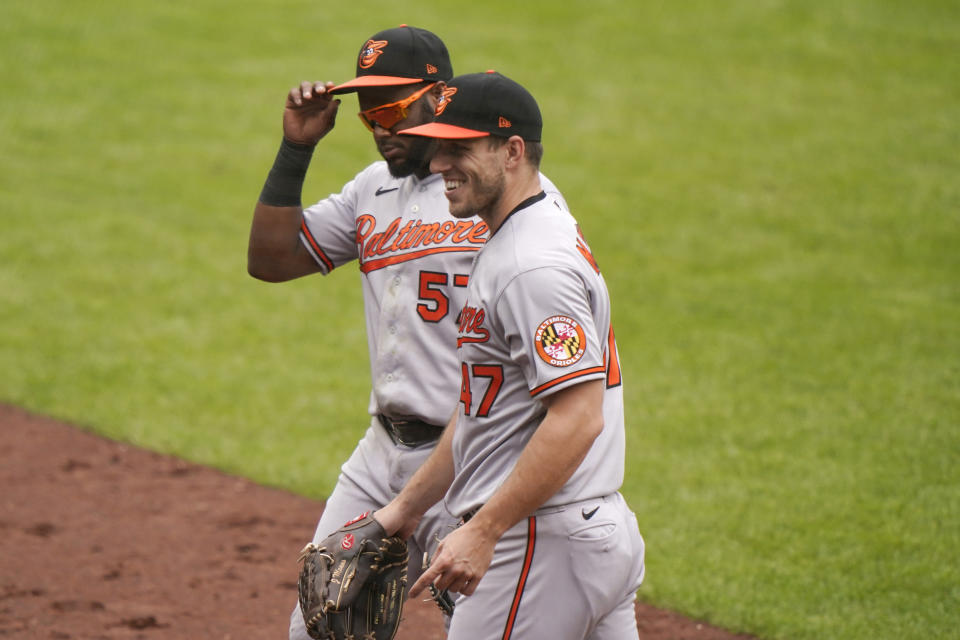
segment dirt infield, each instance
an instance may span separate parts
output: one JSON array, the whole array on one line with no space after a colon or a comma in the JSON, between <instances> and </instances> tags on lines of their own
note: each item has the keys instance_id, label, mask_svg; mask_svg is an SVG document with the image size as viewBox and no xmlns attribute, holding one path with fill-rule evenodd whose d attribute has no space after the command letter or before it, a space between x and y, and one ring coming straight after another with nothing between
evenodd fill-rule
<instances>
[{"instance_id":1,"label":"dirt infield","mask_svg":"<svg viewBox=\"0 0 960 640\"><path fill-rule=\"evenodd\" d=\"M66 424L0 404L0 638L57 639L285 639L288 613L296 599L296 558L303 543L311 537L322 503L183 461L111 441ZM732 640L745 638L650 607L638 604L638 624L643 640ZM441 616L432 605L413 601L406 608L399 640L441 640Z\"/></svg>"}]
</instances>

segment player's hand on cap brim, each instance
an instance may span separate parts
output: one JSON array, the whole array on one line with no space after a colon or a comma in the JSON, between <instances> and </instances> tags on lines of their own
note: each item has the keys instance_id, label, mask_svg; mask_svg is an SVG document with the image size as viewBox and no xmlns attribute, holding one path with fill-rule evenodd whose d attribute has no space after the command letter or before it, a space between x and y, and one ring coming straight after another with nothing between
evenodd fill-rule
<instances>
[{"instance_id":1,"label":"player's hand on cap brim","mask_svg":"<svg viewBox=\"0 0 960 640\"><path fill-rule=\"evenodd\" d=\"M309 145L315 144L333 128L340 100L334 99L329 92L336 84L329 82L313 82L305 81L290 89L287 96L283 120L283 136L292 142Z\"/></svg>"}]
</instances>

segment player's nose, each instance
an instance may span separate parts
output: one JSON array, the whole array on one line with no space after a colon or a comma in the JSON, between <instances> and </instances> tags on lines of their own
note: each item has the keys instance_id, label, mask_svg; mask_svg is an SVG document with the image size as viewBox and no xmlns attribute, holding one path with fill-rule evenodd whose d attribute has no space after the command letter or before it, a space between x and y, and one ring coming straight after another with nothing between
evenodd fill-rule
<instances>
[{"instance_id":1,"label":"player's nose","mask_svg":"<svg viewBox=\"0 0 960 640\"><path fill-rule=\"evenodd\" d=\"M442 146L441 146L432 157L430 164L430 171L433 173L442 173L450 168L451 164L448 156L444 152Z\"/></svg>"},{"instance_id":2,"label":"player's nose","mask_svg":"<svg viewBox=\"0 0 960 640\"><path fill-rule=\"evenodd\" d=\"M395 134L389 129L385 128L378 124L375 124L373 128L373 135L376 141L380 141L384 139L389 138Z\"/></svg>"}]
</instances>

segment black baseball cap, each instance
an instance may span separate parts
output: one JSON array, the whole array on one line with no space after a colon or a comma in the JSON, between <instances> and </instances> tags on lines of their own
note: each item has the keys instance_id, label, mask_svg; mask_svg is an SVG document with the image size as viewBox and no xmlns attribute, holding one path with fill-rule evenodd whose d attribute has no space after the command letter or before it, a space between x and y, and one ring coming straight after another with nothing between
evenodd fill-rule
<instances>
[{"instance_id":1,"label":"black baseball cap","mask_svg":"<svg viewBox=\"0 0 960 640\"><path fill-rule=\"evenodd\" d=\"M418 83L422 81L448 81L453 77L452 66L447 49L441 39L430 31L406 25L378 32L365 42L359 51L356 69L356 78L333 88L330 93L336 94L353 92L364 87L405 85Z\"/></svg>"},{"instance_id":2,"label":"black baseball cap","mask_svg":"<svg viewBox=\"0 0 960 640\"><path fill-rule=\"evenodd\" d=\"M397 133L447 139L462 139L492 136L507 137L518 135L526 141L540 142L542 130L542 117L536 101L526 89L516 82L494 71L457 76L449 81L436 107L434 122L403 130Z\"/></svg>"}]
</instances>

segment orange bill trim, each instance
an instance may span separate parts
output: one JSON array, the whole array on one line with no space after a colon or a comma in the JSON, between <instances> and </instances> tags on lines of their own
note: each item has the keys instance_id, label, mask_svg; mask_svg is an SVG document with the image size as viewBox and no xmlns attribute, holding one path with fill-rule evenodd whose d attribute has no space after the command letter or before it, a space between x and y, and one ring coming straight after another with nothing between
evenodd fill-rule
<instances>
[{"instance_id":1,"label":"orange bill trim","mask_svg":"<svg viewBox=\"0 0 960 640\"><path fill-rule=\"evenodd\" d=\"M605 374L606 370L604 366L598 366L568 374L553 380L531 390L529 395L535 396L551 388L568 381L580 377L601 374Z\"/></svg>"}]
</instances>

